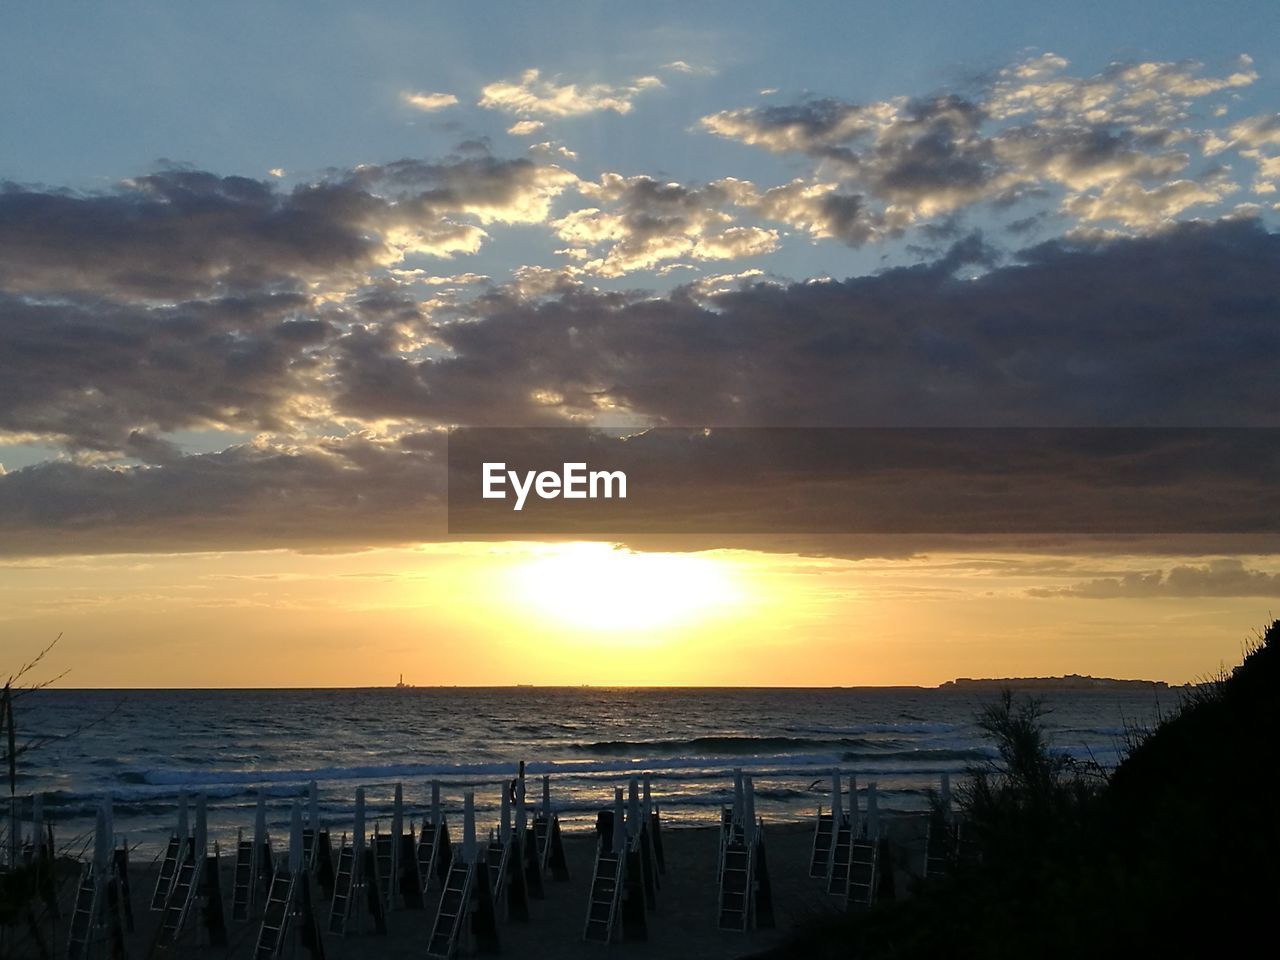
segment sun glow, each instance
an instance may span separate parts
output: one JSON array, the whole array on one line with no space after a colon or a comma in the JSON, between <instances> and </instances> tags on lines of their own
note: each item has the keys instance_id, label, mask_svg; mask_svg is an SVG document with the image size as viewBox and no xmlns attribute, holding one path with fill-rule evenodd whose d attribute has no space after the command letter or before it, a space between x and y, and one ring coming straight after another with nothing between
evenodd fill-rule
<instances>
[{"instance_id":1,"label":"sun glow","mask_svg":"<svg viewBox=\"0 0 1280 960\"><path fill-rule=\"evenodd\" d=\"M711 557L694 554L640 553L602 543L575 543L547 547L511 570L511 597L516 604L573 628L622 633L685 625L719 616L736 608L742 597L729 566Z\"/></svg>"}]
</instances>

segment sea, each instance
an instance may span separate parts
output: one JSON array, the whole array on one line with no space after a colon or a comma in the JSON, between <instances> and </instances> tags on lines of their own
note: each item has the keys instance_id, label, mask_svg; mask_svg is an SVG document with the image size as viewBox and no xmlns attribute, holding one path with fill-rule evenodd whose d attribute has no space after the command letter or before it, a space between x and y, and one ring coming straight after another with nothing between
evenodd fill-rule
<instances>
[{"instance_id":1,"label":"sea","mask_svg":"<svg viewBox=\"0 0 1280 960\"><path fill-rule=\"evenodd\" d=\"M351 829L356 788L365 787L367 817L389 821L395 784L402 784L406 818L420 818L429 805L432 781L440 781L444 809L459 826L463 791L474 790L481 832L497 823L502 790L525 760L532 800L540 799L540 776L550 774L552 803L566 829L586 829L630 777L648 777L665 826L715 823L721 806L732 802L735 768L753 776L757 811L768 824L809 820L820 805L829 806L832 769L855 775L861 791L874 781L881 811L925 811L945 772L957 786L969 770L996 757L975 720L997 692L967 688L712 689L516 688L410 688L281 690L41 690L22 693L14 706L19 748L17 794L40 793L59 848L75 856L88 843L100 799L111 797L115 829L143 857L156 855L175 826L180 793L206 798L210 838L232 848L239 828L251 835L258 798L265 797L270 831L285 840L292 806L316 780L322 821L337 835ZM1112 768L1123 756L1129 734L1148 728L1176 705L1176 692L1154 688L1041 691L1053 748L1084 762Z\"/></svg>"}]
</instances>

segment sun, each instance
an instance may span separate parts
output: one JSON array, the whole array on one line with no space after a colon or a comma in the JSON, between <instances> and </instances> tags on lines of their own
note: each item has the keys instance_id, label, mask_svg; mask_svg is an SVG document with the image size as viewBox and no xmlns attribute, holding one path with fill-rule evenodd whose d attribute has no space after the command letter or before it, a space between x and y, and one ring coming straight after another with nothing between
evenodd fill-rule
<instances>
[{"instance_id":1,"label":"sun","mask_svg":"<svg viewBox=\"0 0 1280 960\"><path fill-rule=\"evenodd\" d=\"M734 609L742 599L730 566L708 555L638 552L606 543L549 544L510 570L512 602L571 628L626 634L694 624Z\"/></svg>"}]
</instances>

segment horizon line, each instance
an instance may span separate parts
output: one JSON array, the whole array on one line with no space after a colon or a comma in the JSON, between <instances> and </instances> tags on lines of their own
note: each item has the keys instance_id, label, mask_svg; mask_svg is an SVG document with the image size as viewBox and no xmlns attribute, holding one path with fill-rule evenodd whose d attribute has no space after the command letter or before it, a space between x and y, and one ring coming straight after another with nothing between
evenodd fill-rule
<instances>
[{"instance_id":1,"label":"horizon line","mask_svg":"<svg viewBox=\"0 0 1280 960\"><path fill-rule=\"evenodd\" d=\"M1062 677L1010 677L976 678L964 677L930 685L906 683L886 684L765 685L727 684L627 684L623 683L507 684L442 684L370 685L270 686L78 686L41 687L38 692L112 692L253 691L257 692L280 691L317 692L322 691L386 691L497 690L778 690L941 690L951 685L963 691L968 683L987 684L1033 680L1047 686L1046 681L1069 679ZM1111 683L1162 686L1172 689L1197 686L1196 681L1176 682L1139 678L1081 677ZM1090 689L1084 685L1075 689Z\"/></svg>"}]
</instances>

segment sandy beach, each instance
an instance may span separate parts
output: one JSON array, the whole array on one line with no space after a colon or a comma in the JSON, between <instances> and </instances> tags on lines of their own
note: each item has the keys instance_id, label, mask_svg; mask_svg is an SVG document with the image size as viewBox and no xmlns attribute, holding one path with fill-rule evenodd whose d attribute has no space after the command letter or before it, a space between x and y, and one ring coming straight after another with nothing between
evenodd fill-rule
<instances>
[{"instance_id":1,"label":"sandy beach","mask_svg":"<svg viewBox=\"0 0 1280 960\"><path fill-rule=\"evenodd\" d=\"M667 829L663 835L667 867L654 909L648 915L646 940L624 940L607 946L582 940L595 847L594 833L566 834L565 848L571 879L567 882L546 881L544 900L530 899L530 921L501 920L497 930L503 955L556 958L594 957L611 950L632 957L693 958L730 958L747 956L780 943L795 926L815 916L839 911L841 903L823 891L821 882L807 876L813 830L809 825L791 823L768 828L766 836L776 920L774 927L741 933L717 930L716 909L717 831L713 828ZM324 955L331 960L423 957L440 894L438 886L430 893L425 910L397 909L389 914L386 935L374 934L371 922L343 936L323 934ZM202 945L204 934L191 919L175 947L155 951L157 955L251 958L258 934L260 919L227 923L229 943L226 948ZM129 958L151 956L160 914L145 909L155 881L155 864L133 864L130 875L136 930L124 939ZM894 849L895 885L900 893L907 888L910 874L919 872L923 850L921 817L886 818L886 831ZM221 882L226 901L225 915L230 918L231 860L223 857ZM62 886L63 917L69 916L74 885L68 879ZM283 956L306 956L294 935L287 938ZM57 925L56 957L64 954L66 919ZM328 905L313 884L322 924L328 917ZM33 943L27 940L16 956L38 956ZM49 927L46 921L41 930L48 943Z\"/></svg>"}]
</instances>

